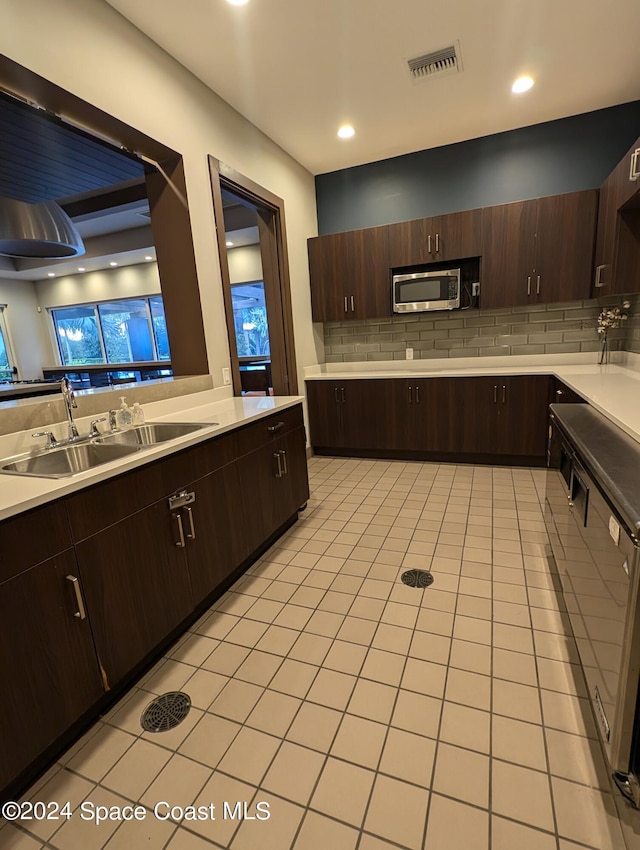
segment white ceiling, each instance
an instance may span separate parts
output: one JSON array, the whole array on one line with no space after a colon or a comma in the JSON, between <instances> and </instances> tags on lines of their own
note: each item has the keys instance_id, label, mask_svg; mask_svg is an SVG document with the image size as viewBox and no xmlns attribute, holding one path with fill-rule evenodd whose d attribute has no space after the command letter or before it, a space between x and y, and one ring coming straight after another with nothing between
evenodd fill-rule
<instances>
[{"instance_id":1,"label":"white ceiling","mask_svg":"<svg viewBox=\"0 0 640 850\"><path fill-rule=\"evenodd\" d=\"M245 6L232 6L222 0L189 0L188 9L172 0L106 0L313 173L317 174L640 99L640 2L633 0L453 0L442 2L416 0L252 0ZM405 60L449 45L459 41L463 72L412 83ZM526 73L536 78L536 86L525 95L514 96L509 89L515 77ZM347 121L358 131L350 141L336 139L336 128Z\"/></svg>"}]
</instances>

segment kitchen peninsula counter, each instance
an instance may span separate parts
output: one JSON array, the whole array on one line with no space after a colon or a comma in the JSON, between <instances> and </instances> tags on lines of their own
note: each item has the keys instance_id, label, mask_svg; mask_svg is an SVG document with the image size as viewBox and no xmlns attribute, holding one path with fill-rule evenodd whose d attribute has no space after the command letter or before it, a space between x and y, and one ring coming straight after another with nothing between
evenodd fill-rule
<instances>
[{"instance_id":1,"label":"kitchen peninsula counter","mask_svg":"<svg viewBox=\"0 0 640 850\"><path fill-rule=\"evenodd\" d=\"M304 400L301 396L258 397L242 398L233 396L219 401L219 392L215 390L183 396L143 405L147 421L210 423L217 423L170 441L149 446L135 453L75 475L56 479L0 473L0 521L10 517L165 457L173 453L221 435L300 403ZM0 458L28 451L38 446L40 441L34 440L30 431L0 436ZM90 417L76 420L80 434L88 433ZM57 437L61 439L66 429L66 422L52 427Z\"/></svg>"}]
</instances>

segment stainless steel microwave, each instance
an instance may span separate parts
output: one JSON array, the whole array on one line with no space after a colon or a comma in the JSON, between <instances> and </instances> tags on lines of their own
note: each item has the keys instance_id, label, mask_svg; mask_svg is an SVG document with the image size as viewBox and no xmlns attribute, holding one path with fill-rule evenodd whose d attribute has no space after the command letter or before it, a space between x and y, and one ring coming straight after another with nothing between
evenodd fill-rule
<instances>
[{"instance_id":1,"label":"stainless steel microwave","mask_svg":"<svg viewBox=\"0 0 640 850\"><path fill-rule=\"evenodd\" d=\"M456 309L460 307L461 268L432 271L422 271L413 273L393 274L392 281L393 312L398 313Z\"/></svg>"}]
</instances>

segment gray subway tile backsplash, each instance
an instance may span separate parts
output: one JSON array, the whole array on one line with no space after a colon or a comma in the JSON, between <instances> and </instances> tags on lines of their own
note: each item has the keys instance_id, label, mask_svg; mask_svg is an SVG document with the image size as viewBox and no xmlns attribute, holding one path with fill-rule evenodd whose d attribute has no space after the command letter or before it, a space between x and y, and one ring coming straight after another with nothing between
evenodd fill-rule
<instances>
[{"instance_id":1,"label":"gray subway tile backsplash","mask_svg":"<svg viewBox=\"0 0 640 850\"><path fill-rule=\"evenodd\" d=\"M326 362L355 362L371 360L405 359L404 349L412 346L416 360L443 357L471 357L480 356L564 353L599 351L600 339L597 333L597 317L603 306L619 305L624 297L614 296L607 299L532 305L494 310L473 310L473 315L462 314L460 310L449 313L426 313L368 320L330 322L324 324ZM611 347L640 353L640 297L632 295L628 321L619 329L610 331Z\"/></svg>"}]
</instances>

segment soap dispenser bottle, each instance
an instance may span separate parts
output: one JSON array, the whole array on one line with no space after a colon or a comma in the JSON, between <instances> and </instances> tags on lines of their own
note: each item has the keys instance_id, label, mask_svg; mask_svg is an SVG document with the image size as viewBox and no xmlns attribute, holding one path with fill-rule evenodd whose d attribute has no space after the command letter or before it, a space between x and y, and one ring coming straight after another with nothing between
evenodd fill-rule
<instances>
[{"instance_id":1,"label":"soap dispenser bottle","mask_svg":"<svg viewBox=\"0 0 640 850\"><path fill-rule=\"evenodd\" d=\"M145 415L143 410L141 406L138 402L135 402L132 407L133 421L133 426L138 426L144 424L145 419Z\"/></svg>"},{"instance_id":2,"label":"soap dispenser bottle","mask_svg":"<svg viewBox=\"0 0 640 850\"><path fill-rule=\"evenodd\" d=\"M121 403L116 417L118 428L124 429L132 427L134 423L133 413L126 403L124 395L121 399Z\"/></svg>"}]
</instances>

